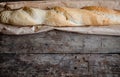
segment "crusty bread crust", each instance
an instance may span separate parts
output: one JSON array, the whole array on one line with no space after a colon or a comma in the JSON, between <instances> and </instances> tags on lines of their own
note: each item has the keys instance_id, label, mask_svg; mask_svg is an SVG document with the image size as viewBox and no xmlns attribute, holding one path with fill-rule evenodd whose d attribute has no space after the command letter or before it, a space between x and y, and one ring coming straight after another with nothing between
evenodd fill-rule
<instances>
[{"instance_id":1,"label":"crusty bread crust","mask_svg":"<svg viewBox=\"0 0 120 77\"><path fill-rule=\"evenodd\" d=\"M98 26L111 25L120 24L120 12L118 11L106 8L97 6L86 6L88 7L84 7L80 9L76 8L59 7L54 7L48 10L43 10L36 8L26 7L14 10L5 10L1 12L0 13L0 21L3 23L14 25L21 26L25 26L38 25L43 24L53 26L84 26L88 25L93 26Z\"/></svg>"},{"instance_id":2,"label":"crusty bread crust","mask_svg":"<svg viewBox=\"0 0 120 77\"><path fill-rule=\"evenodd\" d=\"M120 24L120 10L115 10L103 7L99 6L86 6L80 9L85 9L90 11L94 13L95 14L96 14L100 15L101 19L105 17L105 20L103 20L103 24L101 25L109 25ZM99 21L99 20L98 19L98 21Z\"/></svg>"},{"instance_id":3,"label":"crusty bread crust","mask_svg":"<svg viewBox=\"0 0 120 77\"><path fill-rule=\"evenodd\" d=\"M120 15L120 11L119 10L115 10L103 7L99 6L86 6L80 9L85 9L91 11L104 12L105 13L112 14L116 14Z\"/></svg>"}]
</instances>

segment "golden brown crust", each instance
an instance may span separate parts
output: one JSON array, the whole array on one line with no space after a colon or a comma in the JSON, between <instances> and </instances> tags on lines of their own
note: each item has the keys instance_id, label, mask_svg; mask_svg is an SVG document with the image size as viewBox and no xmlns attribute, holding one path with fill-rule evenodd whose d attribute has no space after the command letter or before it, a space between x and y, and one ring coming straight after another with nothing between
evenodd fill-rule
<instances>
[{"instance_id":1,"label":"golden brown crust","mask_svg":"<svg viewBox=\"0 0 120 77\"><path fill-rule=\"evenodd\" d=\"M49 10L47 14L45 23L50 25L57 26L75 26L73 24L68 21L68 20L70 17L69 13L67 13L67 9L66 11L63 7L54 7L50 10Z\"/></svg>"},{"instance_id":2,"label":"golden brown crust","mask_svg":"<svg viewBox=\"0 0 120 77\"><path fill-rule=\"evenodd\" d=\"M86 6L80 9L82 9L90 10L91 11L95 11L107 13L112 14L116 14L120 15L120 11L119 10L115 10L103 7L99 6Z\"/></svg>"},{"instance_id":3,"label":"golden brown crust","mask_svg":"<svg viewBox=\"0 0 120 77\"><path fill-rule=\"evenodd\" d=\"M35 25L44 24L54 26L84 26L88 25L95 26L100 26L107 25L120 24L120 16L119 11L116 11L111 9L95 6L86 6L88 7L84 7L81 9L75 8L59 7L54 7L51 9L47 10L43 10L36 8L25 7L20 9L12 10L6 10L2 12L0 12L0 19L2 23L6 23L8 24L24 26L29 25Z\"/></svg>"}]
</instances>

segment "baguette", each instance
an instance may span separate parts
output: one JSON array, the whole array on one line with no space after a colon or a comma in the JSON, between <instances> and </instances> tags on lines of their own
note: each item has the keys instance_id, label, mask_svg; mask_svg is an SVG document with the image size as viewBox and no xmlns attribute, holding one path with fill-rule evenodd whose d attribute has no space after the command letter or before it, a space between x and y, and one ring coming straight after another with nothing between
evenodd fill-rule
<instances>
[{"instance_id":1,"label":"baguette","mask_svg":"<svg viewBox=\"0 0 120 77\"><path fill-rule=\"evenodd\" d=\"M53 26L87 26L85 25L93 26L97 26L112 25L116 25L120 24L120 13L119 11L106 8L102 7L94 6L86 6L88 7L84 7L80 9L79 8L75 8L59 7L54 7L48 10L44 10L36 8L28 7L24 7L19 9L13 10L5 10L1 12L0 13L0 22L2 23L14 25L19 26L28 26L39 25L43 24Z\"/></svg>"}]
</instances>

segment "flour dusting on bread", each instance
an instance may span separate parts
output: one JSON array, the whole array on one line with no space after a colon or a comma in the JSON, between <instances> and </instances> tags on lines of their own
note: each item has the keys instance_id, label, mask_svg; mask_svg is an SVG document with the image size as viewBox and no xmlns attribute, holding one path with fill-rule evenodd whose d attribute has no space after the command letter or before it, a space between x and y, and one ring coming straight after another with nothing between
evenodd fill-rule
<instances>
[{"instance_id":1,"label":"flour dusting on bread","mask_svg":"<svg viewBox=\"0 0 120 77\"><path fill-rule=\"evenodd\" d=\"M97 6L86 6L88 7L84 7L80 9L76 8L60 7L54 7L48 10L44 10L36 8L28 7L26 7L14 10L5 10L1 12L0 13L0 22L3 23L14 25L21 26L25 26L38 25L43 24L53 26L84 26L88 25L92 26L96 26L111 25L120 24L120 12L118 11L106 8Z\"/></svg>"}]
</instances>

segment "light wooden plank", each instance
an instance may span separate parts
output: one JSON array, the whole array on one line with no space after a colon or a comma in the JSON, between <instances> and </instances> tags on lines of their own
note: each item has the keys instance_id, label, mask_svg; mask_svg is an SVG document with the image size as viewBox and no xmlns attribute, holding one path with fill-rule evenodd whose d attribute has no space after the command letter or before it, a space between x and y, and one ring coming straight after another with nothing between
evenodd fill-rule
<instances>
[{"instance_id":1,"label":"light wooden plank","mask_svg":"<svg viewBox=\"0 0 120 77\"><path fill-rule=\"evenodd\" d=\"M58 31L54 30L54 31L45 32L36 34L28 35L22 35L18 36L12 35L0 35L0 53L120 53L120 36L112 36L94 35L88 35L75 33L67 32Z\"/></svg>"}]
</instances>

